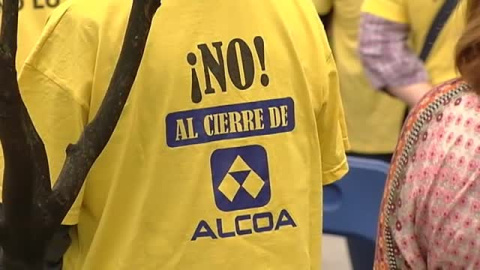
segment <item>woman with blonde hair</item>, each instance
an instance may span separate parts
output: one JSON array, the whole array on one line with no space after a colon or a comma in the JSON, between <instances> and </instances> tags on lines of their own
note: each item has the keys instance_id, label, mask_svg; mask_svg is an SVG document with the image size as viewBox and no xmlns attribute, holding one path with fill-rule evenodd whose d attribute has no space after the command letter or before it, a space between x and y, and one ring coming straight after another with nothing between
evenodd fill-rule
<instances>
[{"instance_id":1,"label":"woman with blonde hair","mask_svg":"<svg viewBox=\"0 0 480 270\"><path fill-rule=\"evenodd\" d=\"M470 0L468 4L467 26L457 45L456 62L462 78L447 82L437 87L427 94L411 112L406 122L394 156L385 191L380 217L376 252L375 269L480 269L480 189L480 78L478 74L480 67L480 1Z\"/></svg>"}]
</instances>

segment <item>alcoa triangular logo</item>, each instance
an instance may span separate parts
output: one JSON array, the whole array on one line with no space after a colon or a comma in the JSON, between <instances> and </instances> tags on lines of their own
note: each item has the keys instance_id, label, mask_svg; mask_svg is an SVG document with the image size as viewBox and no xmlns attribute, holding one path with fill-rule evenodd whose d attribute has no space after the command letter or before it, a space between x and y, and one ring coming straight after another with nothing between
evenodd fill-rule
<instances>
[{"instance_id":1,"label":"alcoa triangular logo","mask_svg":"<svg viewBox=\"0 0 480 270\"><path fill-rule=\"evenodd\" d=\"M271 193L268 164L266 152L264 148L260 146L247 146L245 147L216 150L212 155L211 160L213 183L216 204L220 210L227 211L255 208L264 206L270 201Z\"/></svg>"}]
</instances>

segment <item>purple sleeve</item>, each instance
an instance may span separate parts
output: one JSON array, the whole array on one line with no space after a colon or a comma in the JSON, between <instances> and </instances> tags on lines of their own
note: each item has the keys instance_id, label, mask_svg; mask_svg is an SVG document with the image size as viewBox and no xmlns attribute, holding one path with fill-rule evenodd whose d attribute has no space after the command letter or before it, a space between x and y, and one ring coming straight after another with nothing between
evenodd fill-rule
<instances>
[{"instance_id":1,"label":"purple sleeve","mask_svg":"<svg viewBox=\"0 0 480 270\"><path fill-rule=\"evenodd\" d=\"M409 30L409 25L393 22L364 12L361 17L359 40L359 53L367 75L375 89L384 89L402 87L418 83L424 83L429 82L429 77L423 63L415 53L407 45Z\"/></svg>"}]
</instances>

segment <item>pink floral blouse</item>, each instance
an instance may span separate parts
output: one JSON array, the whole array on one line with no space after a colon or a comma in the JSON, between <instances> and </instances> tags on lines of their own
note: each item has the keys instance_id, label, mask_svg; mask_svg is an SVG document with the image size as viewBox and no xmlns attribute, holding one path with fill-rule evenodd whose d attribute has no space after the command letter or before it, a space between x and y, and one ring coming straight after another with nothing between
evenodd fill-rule
<instances>
[{"instance_id":1,"label":"pink floral blouse","mask_svg":"<svg viewBox=\"0 0 480 270\"><path fill-rule=\"evenodd\" d=\"M405 125L394 156L384 194L378 231L375 269L480 269L480 97L471 90L469 86L460 80L454 80L438 87L428 94L411 113Z\"/></svg>"}]
</instances>

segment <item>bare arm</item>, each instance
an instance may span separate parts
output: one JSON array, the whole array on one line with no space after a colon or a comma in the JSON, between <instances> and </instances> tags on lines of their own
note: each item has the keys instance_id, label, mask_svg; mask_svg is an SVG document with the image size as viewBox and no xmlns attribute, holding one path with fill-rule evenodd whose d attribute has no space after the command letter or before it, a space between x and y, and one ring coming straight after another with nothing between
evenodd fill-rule
<instances>
[{"instance_id":1,"label":"bare arm","mask_svg":"<svg viewBox=\"0 0 480 270\"><path fill-rule=\"evenodd\" d=\"M361 20L359 39L359 54L365 68L367 76L375 88L385 90L405 102L410 106L416 104L423 95L431 89L431 85L429 81L429 77L423 63L413 51L409 48L407 44L409 29L408 25L394 22L363 12Z\"/></svg>"},{"instance_id":2,"label":"bare arm","mask_svg":"<svg viewBox=\"0 0 480 270\"><path fill-rule=\"evenodd\" d=\"M413 107L425 94L431 90L432 86L430 83L416 83L414 84L405 86L390 88L388 90L392 95L398 98L406 103L409 107Z\"/></svg>"}]
</instances>

